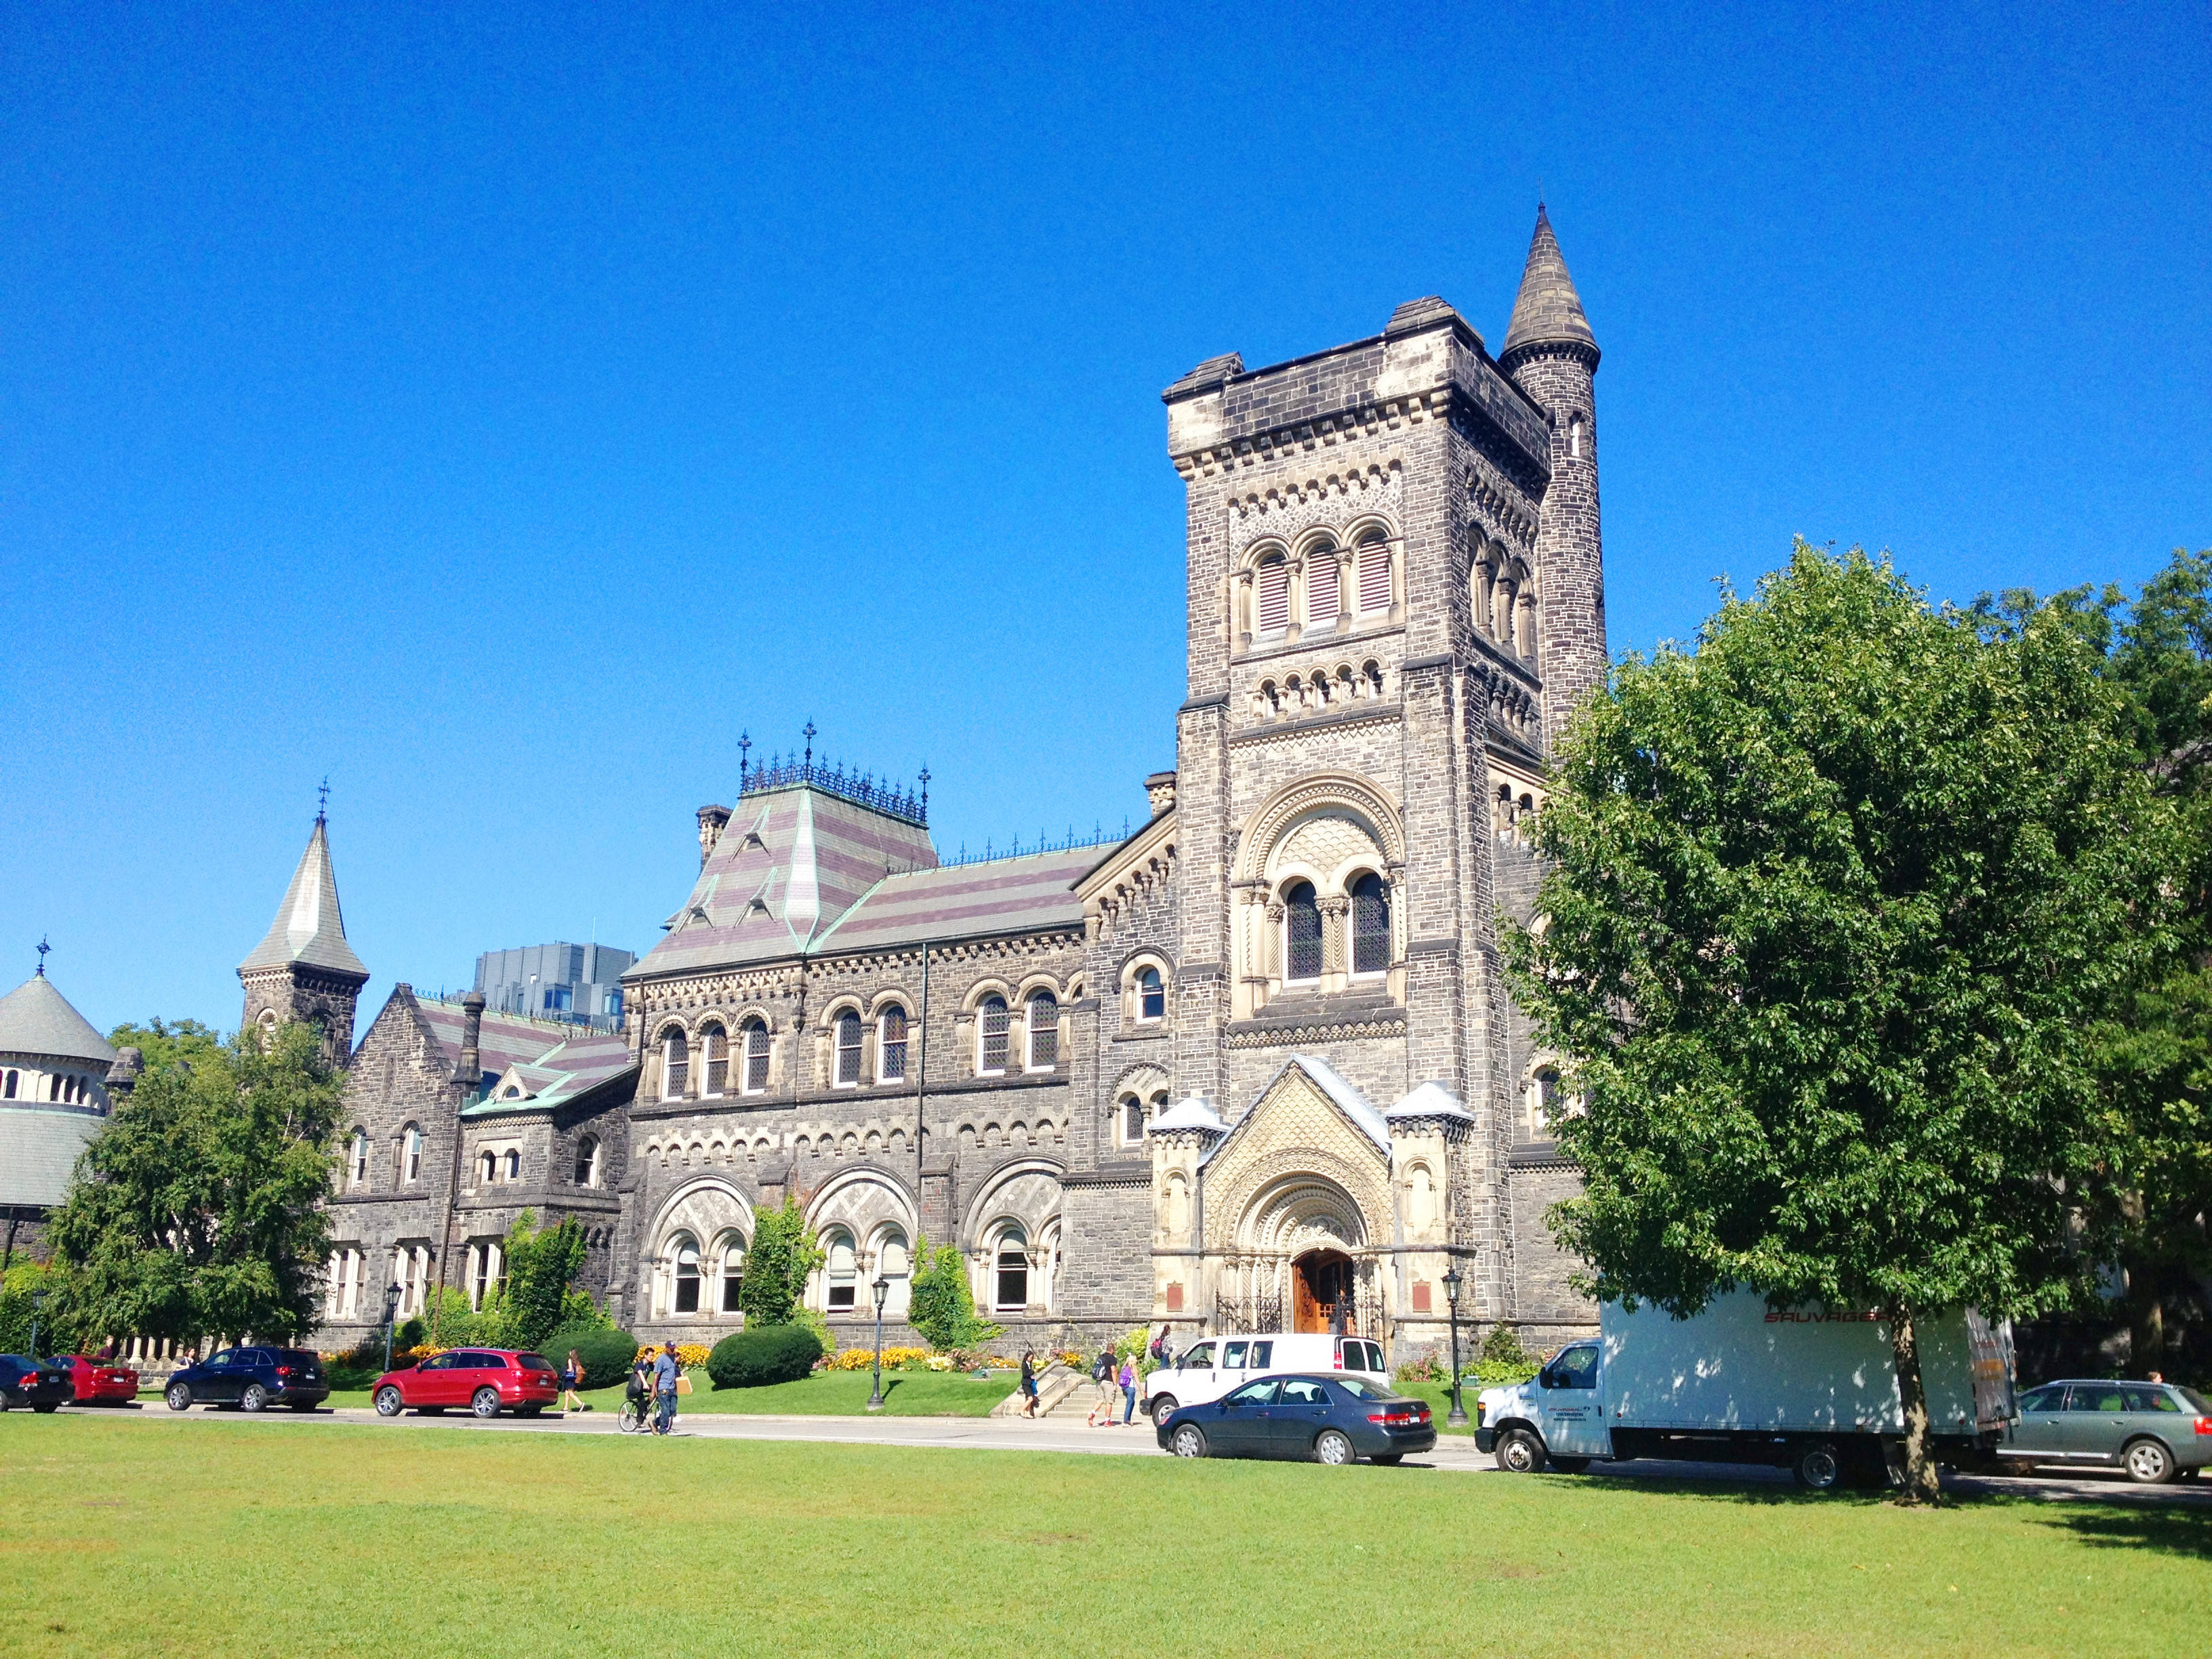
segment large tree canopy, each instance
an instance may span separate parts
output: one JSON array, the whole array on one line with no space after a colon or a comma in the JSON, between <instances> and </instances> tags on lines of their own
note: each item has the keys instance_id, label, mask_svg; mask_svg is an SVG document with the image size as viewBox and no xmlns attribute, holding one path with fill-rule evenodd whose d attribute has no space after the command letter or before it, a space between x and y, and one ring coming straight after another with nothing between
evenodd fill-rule
<instances>
[{"instance_id":1,"label":"large tree canopy","mask_svg":"<svg viewBox=\"0 0 2212 1659\"><path fill-rule=\"evenodd\" d=\"M1589 1262L1595 1293L1691 1312L1733 1284L1783 1300L1878 1307L1889 1311L1910 1422L1919 1402L1913 1316L1962 1304L2017 1316L2064 1305L2087 1289L2100 1241L2081 1231L2118 1152L2112 1114L2101 1109L2091 1026L2136 984L2156 936L2167 820L2124 732L2124 708L2080 629L2043 611L1996 635L1971 615L1932 608L1886 563L1798 544L1790 564L1709 620L1694 649L1627 660L1568 734L1538 834L1548 860L1538 929L1508 933L1514 988L1587 1104L1558 1127L1585 1186L1553 1217L1561 1242ZM1933 1492L1923 1413L1911 1437L1915 1490Z\"/></svg>"},{"instance_id":2,"label":"large tree canopy","mask_svg":"<svg viewBox=\"0 0 2212 1659\"><path fill-rule=\"evenodd\" d=\"M88 1145L48 1234L61 1274L60 1315L81 1340L131 1334L191 1341L207 1334L291 1340L314 1328L331 1234L321 1201L331 1193L341 1080L323 1060L319 1035L307 1026L286 1025L267 1039L252 1032L219 1047L193 1031L173 1053L149 1049L148 1071Z\"/></svg>"}]
</instances>

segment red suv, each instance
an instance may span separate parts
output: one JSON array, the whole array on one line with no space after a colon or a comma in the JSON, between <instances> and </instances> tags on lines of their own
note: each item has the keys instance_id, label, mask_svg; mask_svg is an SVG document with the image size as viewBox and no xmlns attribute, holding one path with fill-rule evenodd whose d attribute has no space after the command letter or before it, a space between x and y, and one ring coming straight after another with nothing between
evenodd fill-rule
<instances>
[{"instance_id":1,"label":"red suv","mask_svg":"<svg viewBox=\"0 0 2212 1659\"><path fill-rule=\"evenodd\" d=\"M73 1373L74 1403L80 1405L130 1402L135 1401L139 1391L139 1376L134 1369L107 1361L74 1356L58 1359L54 1363L69 1366Z\"/></svg>"},{"instance_id":2,"label":"red suv","mask_svg":"<svg viewBox=\"0 0 2212 1659\"><path fill-rule=\"evenodd\" d=\"M451 1407L467 1407L478 1418L489 1419L506 1408L522 1417L536 1417L558 1397L558 1379L553 1366L538 1353L460 1348L435 1355L408 1368L386 1373L377 1380L373 1390L374 1405L380 1416L395 1417L409 1407L432 1415Z\"/></svg>"}]
</instances>

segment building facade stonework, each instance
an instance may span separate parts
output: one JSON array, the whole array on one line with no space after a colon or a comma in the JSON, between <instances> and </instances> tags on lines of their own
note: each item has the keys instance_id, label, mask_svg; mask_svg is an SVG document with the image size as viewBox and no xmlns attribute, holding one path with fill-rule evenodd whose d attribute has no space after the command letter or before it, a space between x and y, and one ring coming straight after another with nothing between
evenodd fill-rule
<instances>
[{"instance_id":1,"label":"building facade stonework","mask_svg":"<svg viewBox=\"0 0 2212 1659\"><path fill-rule=\"evenodd\" d=\"M1462 1319L1550 1340L1594 1323L1543 1224L1576 1181L1552 1140L1559 1081L1501 978L1499 918L1530 919L1540 870L1527 842L1553 744L1607 663L1593 386L1599 352L1542 210L1501 356L1441 299L1401 305L1378 336L1266 369L1212 358L1165 392L1169 453L1187 499L1187 699L1175 714L1176 768L1146 780L1149 820L1121 843L945 865L927 835L927 801L805 763L740 772L737 804L698 813L699 876L656 945L623 975L623 1030L612 1036L395 992L352 1057L330 1326L367 1331L393 1282L410 1307L441 1282L476 1295L498 1278L497 1242L521 1209L581 1219L592 1243L587 1282L641 1337L709 1340L738 1326L734 1295L760 1209L798 1200L828 1252L807 1297L850 1344L866 1340L878 1277L897 1328L917 1253L950 1243L966 1260L978 1303L1017 1345L1086 1339L1140 1323L1358 1329L1410 1354L1443 1340L1452 1273ZM303 865L285 911L314 949L295 963L267 941L244 969L251 1018L287 998L328 1019L343 963L320 934L320 876Z\"/></svg>"}]
</instances>

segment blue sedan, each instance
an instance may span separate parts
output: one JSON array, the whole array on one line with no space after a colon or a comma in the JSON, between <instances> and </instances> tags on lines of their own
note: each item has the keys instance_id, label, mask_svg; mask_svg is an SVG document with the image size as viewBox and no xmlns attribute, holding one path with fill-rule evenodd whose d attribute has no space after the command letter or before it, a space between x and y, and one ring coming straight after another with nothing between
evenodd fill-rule
<instances>
[{"instance_id":1,"label":"blue sedan","mask_svg":"<svg viewBox=\"0 0 2212 1659\"><path fill-rule=\"evenodd\" d=\"M1158 1443L1179 1457L1243 1456L1309 1459L1332 1466L1350 1464L1363 1455L1376 1464L1395 1465L1408 1453L1428 1451L1437 1441L1431 1413L1426 1403L1389 1393L1359 1378L1289 1374L1249 1382L1218 1401L1177 1408L1157 1425Z\"/></svg>"}]
</instances>

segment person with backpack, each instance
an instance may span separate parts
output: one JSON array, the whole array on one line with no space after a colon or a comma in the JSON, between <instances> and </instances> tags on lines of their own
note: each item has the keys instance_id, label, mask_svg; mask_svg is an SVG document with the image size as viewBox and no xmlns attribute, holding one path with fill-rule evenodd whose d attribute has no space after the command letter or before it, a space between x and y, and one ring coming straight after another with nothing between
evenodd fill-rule
<instances>
[{"instance_id":1,"label":"person with backpack","mask_svg":"<svg viewBox=\"0 0 2212 1659\"><path fill-rule=\"evenodd\" d=\"M1025 1350L1021 1359L1019 1388L1022 1398L1021 1415L1033 1419L1036 1417L1039 1405L1039 1395L1033 1352Z\"/></svg>"},{"instance_id":2,"label":"person with backpack","mask_svg":"<svg viewBox=\"0 0 2212 1659\"><path fill-rule=\"evenodd\" d=\"M562 1410L590 1411L591 1407L581 1397L579 1390L585 1376L586 1369L578 1350L571 1347L561 1375L562 1391L561 1406Z\"/></svg>"},{"instance_id":3,"label":"person with backpack","mask_svg":"<svg viewBox=\"0 0 2212 1659\"><path fill-rule=\"evenodd\" d=\"M1155 1369L1165 1368L1170 1363L1169 1340L1170 1333L1170 1326L1164 1322L1160 1330L1152 1340L1148 1351Z\"/></svg>"},{"instance_id":4,"label":"person with backpack","mask_svg":"<svg viewBox=\"0 0 2212 1659\"><path fill-rule=\"evenodd\" d=\"M1111 1426L1116 1386L1118 1363L1111 1347L1103 1348L1094 1362L1091 1372L1097 1396L1086 1419L1086 1426Z\"/></svg>"}]
</instances>

